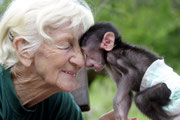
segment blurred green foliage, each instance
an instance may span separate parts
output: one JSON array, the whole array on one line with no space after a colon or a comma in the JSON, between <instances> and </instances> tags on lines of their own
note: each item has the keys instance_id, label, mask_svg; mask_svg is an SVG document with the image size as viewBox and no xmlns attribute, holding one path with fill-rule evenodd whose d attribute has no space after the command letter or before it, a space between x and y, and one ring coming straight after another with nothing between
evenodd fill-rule
<instances>
[{"instance_id":1,"label":"blurred green foliage","mask_svg":"<svg viewBox=\"0 0 180 120\"><path fill-rule=\"evenodd\" d=\"M135 44L144 46L164 57L167 64L168 64L174 68L176 72L180 73L180 56L179 58L180 52L180 0L86 0L92 9L95 17L95 22L104 21L109 21L116 25L120 32L124 41L129 42ZM116 92L115 84L113 82L109 77L105 76L99 75L90 87L89 92L90 90L90 99L91 111L83 114L86 120L97 120L102 114L111 110L112 108L112 101L114 96ZM134 104L133 104L128 117L132 118L136 117L140 120L149 120L141 114L137 109ZM0 6L0 14L5 9L7 5L10 0L4 0L4 4Z\"/></svg>"},{"instance_id":2,"label":"blurred green foliage","mask_svg":"<svg viewBox=\"0 0 180 120\"><path fill-rule=\"evenodd\" d=\"M11 0L0 0L4 2L2 3L4 4L0 5L0 15L2 15L4 11L7 7L9 3Z\"/></svg>"},{"instance_id":3,"label":"blurred green foliage","mask_svg":"<svg viewBox=\"0 0 180 120\"><path fill-rule=\"evenodd\" d=\"M94 14L96 22L105 21L109 21L116 25L120 32L122 36L123 41L143 46L151 50L164 57L167 64L174 68L176 72L180 73L180 0L87 0ZM112 108L112 103L113 97L116 93L114 84L110 78L103 77L99 75L90 87L90 95L91 111L84 114L86 120L94 120L99 118L102 114L111 110ZM134 104L133 104L128 117L132 118L136 117L140 120L148 120L148 118L144 117L137 109Z\"/></svg>"}]
</instances>

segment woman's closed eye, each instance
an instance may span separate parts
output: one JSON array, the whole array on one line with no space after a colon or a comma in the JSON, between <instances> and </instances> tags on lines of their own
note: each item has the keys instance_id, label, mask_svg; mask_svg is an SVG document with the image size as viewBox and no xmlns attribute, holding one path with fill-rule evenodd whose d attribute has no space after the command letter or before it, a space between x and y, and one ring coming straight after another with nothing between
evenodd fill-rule
<instances>
[{"instance_id":1,"label":"woman's closed eye","mask_svg":"<svg viewBox=\"0 0 180 120\"><path fill-rule=\"evenodd\" d=\"M67 50L71 48L71 45L69 44L65 45L55 45L56 47L57 48L61 50Z\"/></svg>"}]
</instances>

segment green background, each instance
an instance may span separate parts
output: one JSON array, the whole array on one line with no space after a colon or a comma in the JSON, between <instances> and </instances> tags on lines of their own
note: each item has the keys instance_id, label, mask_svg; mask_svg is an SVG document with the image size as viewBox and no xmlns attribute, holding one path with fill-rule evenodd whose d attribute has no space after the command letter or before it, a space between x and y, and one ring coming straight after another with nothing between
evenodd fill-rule
<instances>
[{"instance_id":1,"label":"green background","mask_svg":"<svg viewBox=\"0 0 180 120\"><path fill-rule=\"evenodd\" d=\"M93 12L96 22L103 21L111 21L119 30L122 36L123 41L143 46L151 50L164 57L166 63L172 67L178 73L180 73L180 0L87 0ZM90 102L91 110L88 112L82 113L86 120L97 120L102 114L111 110L112 108L112 104L113 98L116 92L115 83L105 74L100 73L96 74L95 73L95 79L90 77L94 75L94 73L89 73L88 71L89 80L92 81L89 87ZM137 109L134 104L133 104L129 114L129 118L137 118L140 120L148 120L148 118L144 117ZM0 6L0 10L1 14L4 9L5 9L7 5L10 0L5 0L3 4Z\"/></svg>"}]
</instances>

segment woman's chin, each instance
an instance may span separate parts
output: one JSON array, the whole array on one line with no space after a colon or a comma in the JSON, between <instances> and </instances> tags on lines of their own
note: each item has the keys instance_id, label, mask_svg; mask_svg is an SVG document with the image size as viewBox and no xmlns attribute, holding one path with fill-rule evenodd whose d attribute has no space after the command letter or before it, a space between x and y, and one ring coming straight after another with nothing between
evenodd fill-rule
<instances>
[{"instance_id":1,"label":"woman's chin","mask_svg":"<svg viewBox=\"0 0 180 120\"><path fill-rule=\"evenodd\" d=\"M67 82L69 83L66 83L62 84L64 83L58 84L57 83L57 87L61 89L61 91L67 92L71 92L76 89L77 89L77 85L73 82L74 83Z\"/></svg>"}]
</instances>

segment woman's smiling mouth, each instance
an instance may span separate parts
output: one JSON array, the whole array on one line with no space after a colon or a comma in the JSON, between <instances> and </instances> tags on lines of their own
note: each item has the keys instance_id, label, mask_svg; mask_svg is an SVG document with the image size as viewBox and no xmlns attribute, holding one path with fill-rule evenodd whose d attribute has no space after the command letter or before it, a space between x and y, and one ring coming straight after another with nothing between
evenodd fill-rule
<instances>
[{"instance_id":1,"label":"woman's smiling mouth","mask_svg":"<svg viewBox=\"0 0 180 120\"><path fill-rule=\"evenodd\" d=\"M77 73L76 71L68 71L62 70L63 73L71 77L76 77Z\"/></svg>"}]
</instances>

